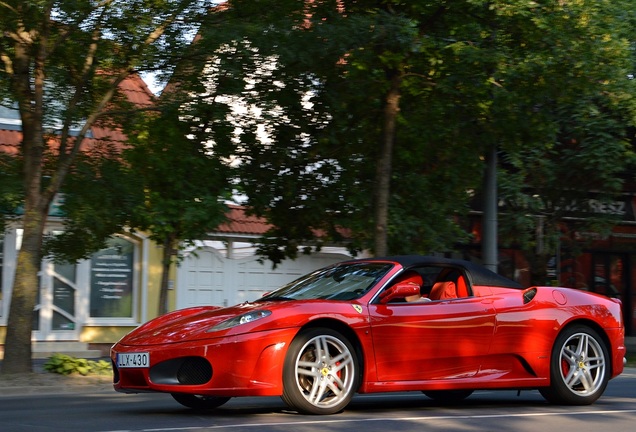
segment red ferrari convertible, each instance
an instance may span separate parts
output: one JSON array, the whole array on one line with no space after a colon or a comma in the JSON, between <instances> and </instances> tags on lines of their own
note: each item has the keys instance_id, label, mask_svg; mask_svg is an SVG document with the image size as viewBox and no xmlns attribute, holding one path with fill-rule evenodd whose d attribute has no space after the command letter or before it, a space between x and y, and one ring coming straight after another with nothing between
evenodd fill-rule
<instances>
[{"instance_id":1,"label":"red ferrari convertible","mask_svg":"<svg viewBox=\"0 0 636 432\"><path fill-rule=\"evenodd\" d=\"M623 372L625 351L621 301L574 289L541 286L525 288L472 262L434 257L402 256L397 257L351 260L320 269L254 301L225 308L203 306L179 310L151 320L122 338L112 349L115 390L126 393L165 392L187 407L202 409L218 407L235 396L279 395L293 409L301 413L330 414L343 410L357 393L420 391L431 398L443 401L459 401L479 389L537 389L550 403L580 405L592 403L602 395L610 379Z\"/></svg>"}]
</instances>

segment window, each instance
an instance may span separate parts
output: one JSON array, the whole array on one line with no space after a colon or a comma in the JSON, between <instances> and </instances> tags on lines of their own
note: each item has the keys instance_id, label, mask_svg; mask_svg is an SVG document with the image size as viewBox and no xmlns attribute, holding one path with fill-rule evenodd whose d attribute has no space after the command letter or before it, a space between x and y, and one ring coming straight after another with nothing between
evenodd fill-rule
<instances>
[{"instance_id":1,"label":"window","mask_svg":"<svg viewBox=\"0 0 636 432\"><path fill-rule=\"evenodd\" d=\"M135 243L120 237L113 237L108 242L108 247L92 255L90 262L90 318L133 318L133 294Z\"/></svg>"}]
</instances>

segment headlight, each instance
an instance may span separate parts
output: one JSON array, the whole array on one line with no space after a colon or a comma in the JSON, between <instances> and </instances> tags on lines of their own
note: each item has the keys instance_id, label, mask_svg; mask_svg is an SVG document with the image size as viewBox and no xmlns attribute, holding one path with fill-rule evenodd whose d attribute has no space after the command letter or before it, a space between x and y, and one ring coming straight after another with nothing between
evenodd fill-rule
<instances>
[{"instance_id":1,"label":"headlight","mask_svg":"<svg viewBox=\"0 0 636 432\"><path fill-rule=\"evenodd\" d=\"M232 318L222 322L214 326L207 330L209 332L223 330L244 324L249 323L268 316L271 315L271 311L267 310L260 310L246 313Z\"/></svg>"}]
</instances>

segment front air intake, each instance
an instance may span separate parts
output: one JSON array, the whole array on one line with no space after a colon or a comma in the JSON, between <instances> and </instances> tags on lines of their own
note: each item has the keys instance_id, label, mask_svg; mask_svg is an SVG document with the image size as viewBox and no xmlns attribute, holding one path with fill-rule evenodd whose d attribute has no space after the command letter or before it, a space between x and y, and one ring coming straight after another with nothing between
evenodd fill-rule
<instances>
[{"instance_id":1,"label":"front air intake","mask_svg":"<svg viewBox=\"0 0 636 432\"><path fill-rule=\"evenodd\" d=\"M181 358L173 359L162 362L152 367L149 373L150 380L154 383L158 384L179 385L198 385L207 383L212 377L212 368L209 362L203 357L183 357Z\"/></svg>"}]
</instances>

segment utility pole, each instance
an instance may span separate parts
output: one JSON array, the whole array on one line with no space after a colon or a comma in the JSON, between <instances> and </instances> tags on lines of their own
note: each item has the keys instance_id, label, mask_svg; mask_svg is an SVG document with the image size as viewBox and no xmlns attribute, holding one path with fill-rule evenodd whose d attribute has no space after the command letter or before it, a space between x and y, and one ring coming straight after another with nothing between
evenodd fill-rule
<instances>
[{"instance_id":1,"label":"utility pole","mask_svg":"<svg viewBox=\"0 0 636 432\"><path fill-rule=\"evenodd\" d=\"M498 264L498 238L497 234L498 222L497 216L498 211L497 182L497 148L494 144L486 155L486 170L484 178L484 194L482 232L482 257L484 266L492 271L497 272Z\"/></svg>"}]
</instances>

